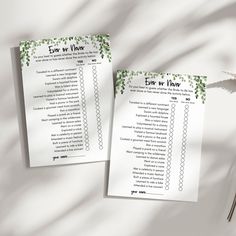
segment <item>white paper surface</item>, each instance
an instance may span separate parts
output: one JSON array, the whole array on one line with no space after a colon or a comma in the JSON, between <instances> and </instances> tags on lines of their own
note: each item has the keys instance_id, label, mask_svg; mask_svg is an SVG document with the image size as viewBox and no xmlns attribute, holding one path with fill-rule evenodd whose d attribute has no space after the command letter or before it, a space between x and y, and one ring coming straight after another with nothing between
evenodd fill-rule
<instances>
[{"instance_id":1,"label":"white paper surface","mask_svg":"<svg viewBox=\"0 0 236 236\"><path fill-rule=\"evenodd\" d=\"M115 106L112 137L111 158L108 195L116 196L174 200L193 201L197 201L198 194L199 170L200 166L203 123L204 105L206 97L205 90L206 77L204 76L140 72L128 71L124 70L117 73Z\"/></svg>"},{"instance_id":2,"label":"white paper surface","mask_svg":"<svg viewBox=\"0 0 236 236\"><path fill-rule=\"evenodd\" d=\"M111 55L108 35L83 36L46 39L35 41L22 41L20 45L25 105L30 162L30 166L38 166L66 164L108 160L108 147L111 115L113 96L113 86L111 60Z\"/></svg>"}]
</instances>

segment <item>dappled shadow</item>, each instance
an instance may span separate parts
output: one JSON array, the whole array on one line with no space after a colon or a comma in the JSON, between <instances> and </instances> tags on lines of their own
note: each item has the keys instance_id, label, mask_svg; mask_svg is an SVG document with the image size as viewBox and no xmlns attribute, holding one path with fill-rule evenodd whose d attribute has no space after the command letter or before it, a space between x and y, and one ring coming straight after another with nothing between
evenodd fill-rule
<instances>
[{"instance_id":1,"label":"dappled shadow","mask_svg":"<svg viewBox=\"0 0 236 236\"><path fill-rule=\"evenodd\" d=\"M79 3L77 7L76 5L74 10L73 8L73 11L68 13L68 15L66 15L66 17L61 24L58 25L58 30L60 30L66 27L80 15L80 13L82 13L88 9L89 11L89 7L92 2L91 0L87 0L85 1L80 5Z\"/></svg>"},{"instance_id":2,"label":"dappled shadow","mask_svg":"<svg viewBox=\"0 0 236 236\"><path fill-rule=\"evenodd\" d=\"M14 76L16 103L19 122L19 136L16 130L9 132L7 141L5 141L0 170L2 181L1 191L0 234L8 236L55 235L61 236L74 235L106 235L108 231L110 236L122 235L127 236L147 235L152 236L159 234L163 236L176 235L206 236L211 235L234 235L234 230L228 231L225 223L231 199L230 190L235 182L235 149L231 140L235 139L234 135L230 135L226 140L214 141L210 134L205 133L203 144L202 164L199 203L185 203L147 200L138 200L106 198L108 170L108 164L100 163L85 165L37 168L33 169L27 168L27 151L24 118L22 94L20 77ZM82 30L86 31L96 24L96 32L90 33L111 33L114 62L114 70L126 68L130 69L160 71L167 71L185 59L187 71L189 65L188 60L194 60L196 55L200 53L205 56L204 52L216 42L218 38L205 39L203 29L212 27L226 20L235 21L236 2L225 3L222 7L217 2L213 3L207 1L197 4L193 9L183 8L180 15L172 14L173 5L167 2L153 1L145 3L142 12L136 12L142 1L129 0L124 3L114 0L107 3L107 7L101 10L98 3L91 1L80 2L65 13L57 23L51 28L51 32L62 32L85 16L89 17L83 27L79 22L75 32L79 35ZM5 124L10 130L12 125L16 120L16 114L12 108L7 112L9 105L6 98L12 93L13 85L7 80L0 88L1 96L1 105L7 110L2 116ZM157 8L164 6L170 6L170 11L164 10L163 15L171 14L162 26L158 24L160 15L146 15L145 24L135 23L138 18L153 8ZM234 80L230 79L209 84L207 88L212 89L225 88L229 93L234 93L236 88ZM39 33L36 28L34 32L19 32L19 36L14 34L8 40L17 44L19 40L27 38L37 38ZM126 38L127 34L129 40L135 43L134 47L130 48L124 44L121 51L114 42L119 43L119 39ZM200 39L190 45L186 45L191 35L203 35ZM146 35L145 26L154 21L158 22L153 27L151 34ZM165 52L165 48L171 51L166 59L159 57L159 51ZM93 10L97 5L98 16L103 17L101 22L93 17ZM169 38L175 39L175 45L167 43ZM218 71L216 67L209 67L209 71ZM212 8L212 10L203 14L205 8ZM20 155L19 140L21 141L22 152ZM44 214L38 212L41 208L45 208ZM138 62L143 63L141 68L137 68ZM128 24L130 31L123 31ZM7 73L3 77L10 78L11 74ZM225 51L230 59L234 56ZM65 191L71 198L65 198ZM107 169L104 181L104 168ZM73 187L66 189L71 182ZM9 70L16 69L14 64ZM32 206L27 206L27 202L31 202ZM58 8L64 8L58 3ZM18 58L15 63L20 63ZM221 36L220 30L217 35ZM61 208L59 203L64 204ZM44 16L50 18L49 14ZM175 50L170 50L175 46ZM219 125L223 125L219 120Z\"/></svg>"},{"instance_id":3,"label":"dappled shadow","mask_svg":"<svg viewBox=\"0 0 236 236\"><path fill-rule=\"evenodd\" d=\"M236 152L232 144L232 137L235 145L236 137L236 131L234 130L230 136L221 142L217 143L211 142L204 140L203 146L202 165L198 203L188 203L180 204L175 202L163 203L162 208L158 209L158 213L155 215L155 208L153 211L153 219L150 221L139 235L153 236L155 232L165 232L165 235L170 235L174 232L178 232L178 235L189 235L193 236L204 235L222 235L227 223L226 219L232 199L233 186L235 181L236 161L235 157ZM202 166L207 163L212 163L207 167Z\"/></svg>"},{"instance_id":4,"label":"dappled shadow","mask_svg":"<svg viewBox=\"0 0 236 236\"><path fill-rule=\"evenodd\" d=\"M18 116L18 121L19 133L21 145L22 155L21 154L23 163L28 167L29 167L29 152L28 147L27 130L26 123L25 110L25 106L23 92L22 76L21 71L20 56L20 52L19 47L16 47L11 49L11 55L12 59L13 71L14 77L13 75L16 98L16 105Z\"/></svg>"},{"instance_id":5,"label":"dappled shadow","mask_svg":"<svg viewBox=\"0 0 236 236\"><path fill-rule=\"evenodd\" d=\"M231 2L226 5L221 7L218 9L214 10L208 14L198 17L197 15L193 16L196 17L194 21L189 21L188 26L188 27L190 31L200 29L198 28L205 27L210 24L217 24L224 20L231 19L236 20L236 13L235 15L236 9L236 2ZM202 6L202 10L204 7L205 6Z\"/></svg>"},{"instance_id":6,"label":"dappled shadow","mask_svg":"<svg viewBox=\"0 0 236 236\"><path fill-rule=\"evenodd\" d=\"M220 88L225 90L230 93L232 93L236 92L236 80L234 79L228 79L230 80L225 80L221 81L208 84L207 87L207 88L211 89L209 88Z\"/></svg>"},{"instance_id":7,"label":"dappled shadow","mask_svg":"<svg viewBox=\"0 0 236 236\"><path fill-rule=\"evenodd\" d=\"M219 88L225 90L230 93L232 93L236 92L236 74L231 73L227 72L223 72L232 78L230 79L228 79L211 83L207 85L207 88Z\"/></svg>"}]
</instances>

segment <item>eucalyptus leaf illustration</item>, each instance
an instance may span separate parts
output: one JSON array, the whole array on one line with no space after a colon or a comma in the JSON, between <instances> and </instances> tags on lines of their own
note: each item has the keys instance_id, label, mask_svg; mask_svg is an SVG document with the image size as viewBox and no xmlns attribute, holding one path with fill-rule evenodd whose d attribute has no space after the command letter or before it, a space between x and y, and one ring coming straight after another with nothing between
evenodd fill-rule
<instances>
[{"instance_id":1,"label":"eucalyptus leaf illustration","mask_svg":"<svg viewBox=\"0 0 236 236\"><path fill-rule=\"evenodd\" d=\"M154 72L134 71L122 70L118 70L117 73L115 85L115 94L119 94L117 93L123 94L127 85L131 83L132 79L136 76L141 75L147 77L163 79L167 76L171 76L173 80L180 80L183 82L187 82L194 90L196 99L201 99L203 104L204 102L205 104L206 96L206 76L191 75L183 74L164 73L162 72L158 73Z\"/></svg>"},{"instance_id":2,"label":"eucalyptus leaf illustration","mask_svg":"<svg viewBox=\"0 0 236 236\"><path fill-rule=\"evenodd\" d=\"M107 34L103 34L105 35L88 35L84 36L68 37L55 38L47 39L35 40L31 40L21 41L20 44L20 53L21 65L24 66L24 65L29 66L31 60L31 56L32 56L36 53L37 48L43 45L49 45L57 46L61 44L62 44L66 45L69 41L70 42L74 40L76 44L80 44L81 42L86 45L90 44L91 43L94 47L95 48L99 50L99 53L101 57L102 58L106 57L110 63L111 61L111 51L110 46L109 35Z\"/></svg>"}]
</instances>

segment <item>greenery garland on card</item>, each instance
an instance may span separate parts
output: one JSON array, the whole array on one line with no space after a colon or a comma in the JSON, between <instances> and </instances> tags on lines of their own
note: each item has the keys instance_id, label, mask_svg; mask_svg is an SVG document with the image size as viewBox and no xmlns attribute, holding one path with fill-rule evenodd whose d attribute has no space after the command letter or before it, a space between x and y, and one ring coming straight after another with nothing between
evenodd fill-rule
<instances>
[{"instance_id":1,"label":"greenery garland on card","mask_svg":"<svg viewBox=\"0 0 236 236\"><path fill-rule=\"evenodd\" d=\"M99 51L101 58L107 57L108 61L111 62L111 53L110 46L109 35L105 34L103 35L91 35L72 37L50 38L52 39L31 40L21 41L20 46L20 57L22 66L25 65L29 66L30 61L30 57L35 54L37 47L38 47L45 44L47 45L52 44L53 46L57 46L60 44L65 44L65 45L69 42L74 40L77 45L81 42L85 44L89 44L91 42L94 47L99 50Z\"/></svg>"},{"instance_id":2,"label":"greenery garland on card","mask_svg":"<svg viewBox=\"0 0 236 236\"><path fill-rule=\"evenodd\" d=\"M202 101L202 103L204 103L206 98L206 76L189 75L183 74L162 73L151 72L137 71L119 70L118 72L117 70L117 75L115 85L115 91L116 95L119 91L122 95L124 92L126 84L127 85L130 83L134 76L142 75L144 76L148 76L153 78L157 78L158 77L163 79L166 75L171 75L173 80L179 79L183 82L188 82L190 86L194 89L196 99L200 98Z\"/></svg>"},{"instance_id":3,"label":"greenery garland on card","mask_svg":"<svg viewBox=\"0 0 236 236\"><path fill-rule=\"evenodd\" d=\"M111 51L110 46L109 35L105 34L107 35L93 35L89 36L95 48L98 48L101 56L103 59L106 56L110 63L111 61ZM98 47L99 44L99 49Z\"/></svg>"}]
</instances>

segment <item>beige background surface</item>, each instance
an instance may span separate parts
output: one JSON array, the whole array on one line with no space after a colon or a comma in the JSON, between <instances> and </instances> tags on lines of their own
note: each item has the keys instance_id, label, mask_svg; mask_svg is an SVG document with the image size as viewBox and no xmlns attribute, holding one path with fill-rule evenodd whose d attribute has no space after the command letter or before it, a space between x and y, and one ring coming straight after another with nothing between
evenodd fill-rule
<instances>
[{"instance_id":1,"label":"beige background surface","mask_svg":"<svg viewBox=\"0 0 236 236\"><path fill-rule=\"evenodd\" d=\"M236 81L221 71L236 72L236 1L178 0L174 1L166 0L112 0L96 1L88 0L80 1L76 0L64 1L0 0L0 160L0 236L72 236L76 235L91 236L95 235L124 236L175 236L232 236L236 235L236 214L231 223L227 223L226 219L236 186L236 92ZM192 203L146 200L132 200L106 197L106 187L108 164L103 162L100 163L28 169L26 164L25 131L22 109L22 95L20 79L14 59L14 49L20 40L64 36L83 35L93 33L110 33L112 42L113 62L113 70L125 68L136 70L157 71L164 71L180 73L208 74L207 101L206 105L199 196L199 203Z\"/></svg>"}]
</instances>

